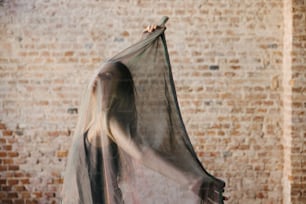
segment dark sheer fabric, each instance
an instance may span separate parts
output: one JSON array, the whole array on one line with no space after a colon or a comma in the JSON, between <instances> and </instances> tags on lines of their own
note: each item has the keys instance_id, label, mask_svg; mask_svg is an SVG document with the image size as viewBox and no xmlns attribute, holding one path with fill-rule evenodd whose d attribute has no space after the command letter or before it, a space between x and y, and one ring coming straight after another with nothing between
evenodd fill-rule
<instances>
[{"instance_id":1,"label":"dark sheer fabric","mask_svg":"<svg viewBox=\"0 0 306 204\"><path fill-rule=\"evenodd\" d=\"M105 62L99 69L89 84L87 91L84 95L78 123L69 155L62 194L62 203L67 204L155 204L223 203L222 193L225 183L209 174L199 161L190 141L182 120L176 96L164 32L166 28L162 27L151 33L145 34L143 39ZM95 125L102 128L92 134L94 139L89 139L88 135ZM137 148L132 149L121 144L131 144ZM116 79L116 70L120 71ZM123 127L117 131L115 127ZM120 143L121 138L126 143ZM138 150L133 155L134 149ZM104 108L106 102L109 105ZM117 133L123 137L117 137ZM190 177L190 182L186 182Z\"/></svg>"}]
</instances>

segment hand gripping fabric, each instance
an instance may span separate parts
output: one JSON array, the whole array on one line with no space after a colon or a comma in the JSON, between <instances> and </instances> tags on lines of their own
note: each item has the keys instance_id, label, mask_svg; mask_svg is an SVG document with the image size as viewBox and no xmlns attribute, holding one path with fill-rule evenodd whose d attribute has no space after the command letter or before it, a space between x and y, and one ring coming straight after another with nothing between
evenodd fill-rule
<instances>
[{"instance_id":1,"label":"hand gripping fabric","mask_svg":"<svg viewBox=\"0 0 306 204\"><path fill-rule=\"evenodd\" d=\"M145 33L141 40L105 62L97 71L90 82L83 98L78 122L70 149L62 193L62 204L183 204L201 203L216 204L223 204L223 199L222 195L225 183L209 174L200 163L190 141L184 125L178 105L164 33L165 29L163 24L152 33ZM164 24L168 18L163 18Z\"/></svg>"}]
</instances>

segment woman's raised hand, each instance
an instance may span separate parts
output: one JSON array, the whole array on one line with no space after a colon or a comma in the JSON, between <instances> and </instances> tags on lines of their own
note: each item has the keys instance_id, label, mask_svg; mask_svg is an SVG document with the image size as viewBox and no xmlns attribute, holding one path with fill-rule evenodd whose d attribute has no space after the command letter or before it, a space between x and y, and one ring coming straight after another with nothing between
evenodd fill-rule
<instances>
[{"instance_id":1,"label":"woman's raised hand","mask_svg":"<svg viewBox=\"0 0 306 204\"><path fill-rule=\"evenodd\" d=\"M145 28L143 32L145 33L146 32L150 33L154 31L159 28L160 28L160 26L153 24L154 25L150 25Z\"/></svg>"}]
</instances>

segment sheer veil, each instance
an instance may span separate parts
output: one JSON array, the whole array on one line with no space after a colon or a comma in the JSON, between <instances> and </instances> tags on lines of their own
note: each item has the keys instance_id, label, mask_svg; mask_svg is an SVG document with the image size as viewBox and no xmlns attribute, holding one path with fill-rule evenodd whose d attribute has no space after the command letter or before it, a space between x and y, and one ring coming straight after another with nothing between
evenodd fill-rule
<instances>
[{"instance_id":1,"label":"sheer veil","mask_svg":"<svg viewBox=\"0 0 306 204\"><path fill-rule=\"evenodd\" d=\"M199 160L193 148L183 122L177 100L176 94L166 42L164 24L168 18L163 18L161 26L151 33L146 33L140 41L124 50L103 63L93 76L84 95L80 109L79 118L69 154L62 194L63 204L88 204L97 202L94 191L99 189L103 195L98 203L152 204L157 203L165 204L208 203L223 203L222 194L225 184L222 180L216 178L207 172ZM101 111L101 101L105 94L103 82L97 81L98 76L109 66L118 67L118 63L128 68L133 84L133 105L128 105L129 109L120 115L124 117L121 121L130 121L127 127L130 129L131 135L130 139L139 146L144 146L151 149L160 157L187 175L193 175L202 178L200 192L196 193L169 176L169 172L157 171L136 160L119 146L114 139L110 138L111 132L98 130L101 144L95 147L86 141L86 135L97 117L103 118L99 122L103 128L108 124L108 113L112 110ZM102 181L92 185L93 175ZM119 100L113 99L112 107L118 107ZM101 173L96 174L97 168Z\"/></svg>"}]
</instances>

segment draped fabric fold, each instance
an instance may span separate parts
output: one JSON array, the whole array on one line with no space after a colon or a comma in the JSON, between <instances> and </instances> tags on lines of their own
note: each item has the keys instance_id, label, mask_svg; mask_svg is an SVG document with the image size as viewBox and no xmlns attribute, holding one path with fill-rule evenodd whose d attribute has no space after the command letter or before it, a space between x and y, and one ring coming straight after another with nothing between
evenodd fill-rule
<instances>
[{"instance_id":1,"label":"draped fabric fold","mask_svg":"<svg viewBox=\"0 0 306 204\"><path fill-rule=\"evenodd\" d=\"M222 193L225 185L223 181L214 177L207 172L199 161L190 141L182 119L176 96L164 31L166 27L160 27L153 32L145 34L141 40L108 60L97 70L89 84L82 101L79 119L69 154L62 194L62 204L69 204L160 204L223 203Z\"/></svg>"}]
</instances>

